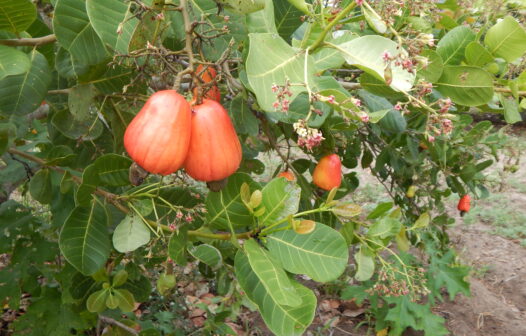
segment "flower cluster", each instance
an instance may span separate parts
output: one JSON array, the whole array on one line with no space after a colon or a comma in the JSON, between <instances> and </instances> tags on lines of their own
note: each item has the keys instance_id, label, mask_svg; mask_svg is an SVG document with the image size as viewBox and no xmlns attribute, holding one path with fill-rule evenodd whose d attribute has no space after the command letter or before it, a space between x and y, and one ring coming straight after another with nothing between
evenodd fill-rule
<instances>
[{"instance_id":1,"label":"flower cluster","mask_svg":"<svg viewBox=\"0 0 526 336\"><path fill-rule=\"evenodd\" d=\"M284 112L288 112L290 103L290 98L293 94L290 90L290 83L287 79L285 85L281 86L274 84L273 84L271 88L272 92L276 94L277 100L273 103L273 107L277 110L279 109L283 111Z\"/></svg>"},{"instance_id":2,"label":"flower cluster","mask_svg":"<svg viewBox=\"0 0 526 336\"><path fill-rule=\"evenodd\" d=\"M303 147L310 151L315 147L319 145L324 139L320 130L308 127L306 121L302 119L293 124L294 129L298 136L298 146Z\"/></svg>"},{"instance_id":3,"label":"flower cluster","mask_svg":"<svg viewBox=\"0 0 526 336\"><path fill-rule=\"evenodd\" d=\"M415 66L419 63L414 59L410 59L406 54L402 53L398 53L398 54L393 56L389 51L384 51L383 55L382 53L382 58L387 67L389 67L392 63L396 66L400 66L404 69L410 73L414 73L415 71Z\"/></svg>"},{"instance_id":4,"label":"flower cluster","mask_svg":"<svg viewBox=\"0 0 526 336\"><path fill-rule=\"evenodd\" d=\"M407 268L407 274L400 274L399 270L391 269L382 269L378 274L378 279L376 283L372 288L366 291L370 294L377 294L381 296L403 296L410 295L412 300L417 300L421 297L429 293L429 290L426 286L425 270L422 268L415 269L411 268Z\"/></svg>"},{"instance_id":5,"label":"flower cluster","mask_svg":"<svg viewBox=\"0 0 526 336\"><path fill-rule=\"evenodd\" d=\"M437 135L446 135L450 134L453 130L453 123L451 119L455 117L448 113L453 104L450 98L440 99L432 105L438 104L439 108L438 113L430 115L428 125L428 132ZM432 143L435 139L433 135L428 135L428 140Z\"/></svg>"}]
</instances>

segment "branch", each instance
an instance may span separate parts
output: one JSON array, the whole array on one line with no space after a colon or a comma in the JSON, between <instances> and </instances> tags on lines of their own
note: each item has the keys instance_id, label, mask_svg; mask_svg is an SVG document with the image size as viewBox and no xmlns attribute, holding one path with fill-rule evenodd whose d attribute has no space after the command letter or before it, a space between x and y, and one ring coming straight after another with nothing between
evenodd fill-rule
<instances>
[{"instance_id":1,"label":"branch","mask_svg":"<svg viewBox=\"0 0 526 336\"><path fill-rule=\"evenodd\" d=\"M136 330L124 324L109 317L101 315L99 315L99 320L100 320L105 323L108 324L116 326L133 335L139 335L139 332Z\"/></svg>"},{"instance_id":2,"label":"branch","mask_svg":"<svg viewBox=\"0 0 526 336\"><path fill-rule=\"evenodd\" d=\"M356 3L357 2L353 1L345 8L327 25L319 36L311 46L310 48L313 52L314 51L319 47L321 46L324 41L326 36L330 31L338 22L352 11L356 6Z\"/></svg>"},{"instance_id":3,"label":"branch","mask_svg":"<svg viewBox=\"0 0 526 336\"><path fill-rule=\"evenodd\" d=\"M193 30L194 28L190 19L188 12L187 4L187 0L180 0L180 4L181 12L183 17L185 36L185 45L184 50L188 56L188 64L187 68L177 74L176 78L174 82L173 89L179 91L181 81L183 76L187 74L191 74L194 70L194 58L192 45L193 37ZM201 90L199 82L194 80L194 84L197 84L199 94Z\"/></svg>"},{"instance_id":4,"label":"branch","mask_svg":"<svg viewBox=\"0 0 526 336\"><path fill-rule=\"evenodd\" d=\"M495 92L510 93L514 93L510 88L496 87L494 88ZM517 94L520 96L526 96L526 91L517 91Z\"/></svg>"},{"instance_id":5,"label":"branch","mask_svg":"<svg viewBox=\"0 0 526 336\"><path fill-rule=\"evenodd\" d=\"M345 89L352 90L356 90L361 88L361 84L360 83L346 82L342 81L338 81Z\"/></svg>"},{"instance_id":6,"label":"branch","mask_svg":"<svg viewBox=\"0 0 526 336\"><path fill-rule=\"evenodd\" d=\"M61 167L47 165L46 161L33 155L19 150L15 148L9 148L7 152L18 156L61 173L65 173L67 171ZM127 214L131 212L131 210L120 202L117 195L99 188L96 188L94 193L103 197L123 213ZM191 230L186 233L190 236L193 236L214 239L221 240L231 240L231 234L225 233L207 233L195 230ZM151 220L148 220L148 224L152 226L161 228L164 232L172 232L172 230L166 225L161 224ZM253 235L253 231L250 231L236 234L236 239L248 239ZM72 180L78 184L82 184L82 178L72 175Z\"/></svg>"},{"instance_id":7,"label":"branch","mask_svg":"<svg viewBox=\"0 0 526 336\"><path fill-rule=\"evenodd\" d=\"M35 38L30 38L10 39L0 40L0 45L15 46L39 46L47 44L54 43L56 40L56 36L53 34L51 34L46 36Z\"/></svg>"}]
</instances>

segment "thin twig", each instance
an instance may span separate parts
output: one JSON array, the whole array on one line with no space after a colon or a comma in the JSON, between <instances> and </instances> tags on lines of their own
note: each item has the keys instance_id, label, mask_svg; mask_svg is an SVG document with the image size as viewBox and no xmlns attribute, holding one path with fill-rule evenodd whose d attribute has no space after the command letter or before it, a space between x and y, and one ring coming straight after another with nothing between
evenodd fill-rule
<instances>
[{"instance_id":1,"label":"thin twig","mask_svg":"<svg viewBox=\"0 0 526 336\"><path fill-rule=\"evenodd\" d=\"M139 332L136 330L112 318L106 316L100 315L99 316L99 320L107 324L113 325L118 327L133 335L139 335Z\"/></svg>"}]
</instances>

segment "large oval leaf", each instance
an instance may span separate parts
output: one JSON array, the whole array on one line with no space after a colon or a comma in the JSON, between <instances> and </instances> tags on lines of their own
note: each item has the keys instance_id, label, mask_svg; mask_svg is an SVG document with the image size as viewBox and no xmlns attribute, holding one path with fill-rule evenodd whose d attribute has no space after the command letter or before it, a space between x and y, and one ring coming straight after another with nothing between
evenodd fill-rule
<instances>
[{"instance_id":1,"label":"large oval leaf","mask_svg":"<svg viewBox=\"0 0 526 336\"><path fill-rule=\"evenodd\" d=\"M469 66L446 66L441 77L436 84L437 90L445 96L450 97L453 102L461 105L470 106L476 106L484 104L490 101L493 96L493 76L481 68Z\"/></svg>"},{"instance_id":2,"label":"large oval leaf","mask_svg":"<svg viewBox=\"0 0 526 336\"><path fill-rule=\"evenodd\" d=\"M48 204L52 201L53 195L52 190L52 186L51 173L49 169L44 168L39 170L31 179L29 185L29 190L33 198L37 201L43 204Z\"/></svg>"},{"instance_id":3,"label":"large oval leaf","mask_svg":"<svg viewBox=\"0 0 526 336\"><path fill-rule=\"evenodd\" d=\"M276 303L261 282L256 274L252 269L247 256L242 251L238 251L235 258L235 271L239 284L250 300L256 304L268 328L275 334L281 336L291 336L302 335L306 329L312 322L317 304L315 295L307 288L293 280L291 282L302 301L297 307L292 307Z\"/></svg>"},{"instance_id":4,"label":"large oval leaf","mask_svg":"<svg viewBox=\"0 0 526 336\"><path fill-rule=\"evenodd\" d=\"M116 227L112 237L113 245L117 251L124 253L133 251L146 244L150 241L150 230L142 220L142 219L137 216L127 215Z\"/></svg>"},{"instance_id":5,"label":"large oval leaf","mask_svg":"<svg viewBox=\"0 0 526 336\"><path fill-rule=\"evenodd\" d=\"M271 255L281 263L284 269L292 273L299 274L306 274L314 280L320 282L325 282L333 280L342 274L348 262L348 251L346 242L342 235L337 231L323 224L316 223L316 228L312 233L302 235L290 230L277 232L267 237L267 246Z\"/></svg>"},{"instance_id":6,"label":"large oval leaf","mask_svg":"<svg viewBox=\"0 0 526 336\"><path fill-rule=\"evenodd\" d=\"M54 13L53 22L53 26L55 34L59 43L71 53L75 59L84 64L97 64L104 60L107 56L107 52L103 43L93 28L86 11L86 2L75 0L57 0Z\"/></svg>"},{"instance_id":7,"label":"large oval leaf","mask_svg":"<svg viewBox=\"0 0 526 336\"><path fill-rule=\"evenodd\" d=\"M140 21L135 17L134 18L129 10L132 3L122 0L114 0L110 1L104 0L87 0L86 5L89 18L93 28L104 43L108 45L113 49L120 53L125 54L128 52L128 46L135 28Z\"/></svg>"},{"instance_id":8,"label":"large oval leaf","mask_svg":"<svg viewBox=\"0 0 526 336\"><path fill-rule=\"evenodd\" d=\"M188 249L189 253L195 258L214 269L218 268L222 263L222 256L220 251L215 247L211 245L207 244L203 244L196 246L192 246L192 248Z\"/></svg>"},{"instance_id":9,"label":"large oval leaf","mask_svg":"<svg viewBox=\"0 0 526 336\"><path fill-rule=\"evenodd\" d=\"M485 37L484 42L492 54L496 56L501 57L510 62L524 55L526 51L526 32L516 20L512 16L508 16L489 29Z\"/></svg>"},{"instance_id":10,"label":"large oval leaf","mask_svg":"<svg viewBox=\"0 0 526 336\"><path fill-rule=\"evenodd\" d=\"M487 49L477 42L473 41L466 46L465 53L466 61L469 65L478 66L482 66L494 60L494 58Z\"/></svg>"},{"instance_id":11,"label":"large oval leaf","mask_svg":"<svg viewBox=\"0 0 526 336\"><path fill-rule=\"evenodd\" d=\"M399 49L397 43L384 37L376 35L366 35L338 45L347 63L356 66L385 82L384 73L386 66L383 56L385 52L389 52L394 57L400 54L407 55L407 51ZM390 87L397 91L407 91L412 88L415 77L415 73L410 73L401 67L391 64L392 76L392 80Z\"/></svg>"},{"instance_id":12,"label":"large oval leaf","mask_svg":"<svg viewBox=\"0 0 526 336\"><path fill-rule=\"evenodd\" d=\"M98 173L101 184L111 186L125 186L130 184L129 179L129 169L132 162L129 158L116 154L106 154L96 159L94 163L97 174Z\"/></svg>"},{"instance_id":13,"label":"large oval leaf","mask_svg":"<svg viewBox=\"0 0 526 336\"><path fill-rule=\"evenodd\" d=\"M470 28L464 26L460 26L455 28L450 31L438 42L436 51L442 58L444 64L456 65L460 63L464 58L465 50L466 46L471 42L475 40L476 36L474 32L472 32Z\"/></svg>"},{"instance_id":14,"label":"large oval leaf","mask_svg":"<svg viewBox=\"0 0 526 336\"><path fill-rule=\"evenodd\" d=\"M0 30L6 30L15 33L23 32L28 28L36 18L37 11L35 5L29 0L0 0Z\"/></svg>"},{"instance_id":15,"label":"large oval leaf","mask_svg":"<svg viewBox=\"0 0 526 336\"><path fill-rule=\"evenodd\" d=\"M90 275L98 271L104 265L110 254L110 242L107 231L108 219L106 209L93 199L88 207L75 207L64 224L59 239L60 250L68 262L85 275Z\"/></svg>"},{"instance_id":16,"label":"large oval leaf","mask_svg":"<svg viewBox=\"0 0 526 336\"><path fill-rule=\"evenodd\" d=\"M284 270L271 259L267 251L262 248L253 238L245 242L244 246L246 254L253 272L256 273L259 280L265 288L267 292L272 298L273 301L280 305L285 305L295 307L303 302L296 292L292 284Z\"/></svg>"},{"instance_id":17,"label":"large oval leaf","mask_svg":"<svg viewBox=\"0 0 526 336\"><path fill-rule=\"evenodd\" d=\"M250 48L247 60L246 69L249 83L256 95L258 103L262 109L268 112L275 112L273 104L276 100L276 95L272 90L272 85L284 85L287 79L292 83L304 83L305 79L304 75L305 53L297 52L280 37L275 34L259 33L257 34L249 34L250 40ZM290 88L292 95L289 100L293 101L300 92L307 91L304 86L297 85ZM307 62L308 70L308 81L312 84L312 75L315 71L315 67L310 57Z\"/></svg>"},{"instance_id":18,"label":"large oval leaf","mask_svg":"<svg viewBox=\"0 0 526 336\"><path fill-rule=\"evenodd\" d=\"M266 210L264 214L259 219L260 225L269 225L276 221L289 215L294 214L298 211L301 189L295 183L291 183L282 178L276 178L267 184L262 190L263 198L262 203Z\"/></svg>"},{"instance_id":19,"label":"large oval leaf","mask_svg":"<svg viewBox=\"0 0 526 336\"><path fill-rule=\"evenodd\" d=\"M6 77L0 81L0 112L10 114L14 113L21 114L26 114L34 111L41 103L47 93L48 87L51 81L51 73L46 58L34 49L29 55L31 63L29 71L23 74Z\"/></svg>"},{"instance_id":20,"label":"large oval leaf","mask_svg":"<svg viewBox=\"0 0 526 336\"><path fill-rule=\"evenodd\" d=\"M12 47L0 45L0 80L7 76L12 75L16 75L21 74L26 72L30 69L31 63L27 55L23 52Z\"/></svg>"},{"instance_id":21,"label":"large oval leaf","mask_svg":"<svg viewBox=\"0 0 526 336\"><path fill-rule=\"evenodd\" d=\"M254 218L241 200L240 195L240 191L242 183L248 183L251 191L259 189L259 185L251 179L249 175L242 173L238 173L229 177L227 186L219 192L209 192L206 201L206 207L207 209L206 218L208 222L212 227L223 230L228 230L230 226L237 228L250 226L254 224Z\"/></svg>"}]
</instances>

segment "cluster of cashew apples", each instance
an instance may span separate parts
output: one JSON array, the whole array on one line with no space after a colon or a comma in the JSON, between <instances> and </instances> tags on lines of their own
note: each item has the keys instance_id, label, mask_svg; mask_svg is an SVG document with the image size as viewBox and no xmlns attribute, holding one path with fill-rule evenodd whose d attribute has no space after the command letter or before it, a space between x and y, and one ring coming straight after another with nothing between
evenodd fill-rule
<instances>
[{"instance_id":1,"label":"cluster of cashew apples","mask_svg":"<svg viewBox=\"0 0 526 336\"><path fill-rule=\"evenodd\" d=\"M199 181L218 181L224 179L235 172L239 167L242 156L242 149L233 125L227 112L220 103L214 100L205 98L201 104L192 106L185 98L174 90L163 90L153 94L128 126L124 136L124 145L131 158L140 166L147 171L155 174L168 175L184 167L188 175Z\"/></svg>"},{"instance_id":2,"label":"cluster of cashew apples","mask_svg":"<svg viewBox=\"0 0 526 336\"><path fill-rule=\"evenodd\" d=\"M128 126L124 135L124 145L131 158L143 169L153 174L168 175L183 167L188 175L197 180L209 182L222 180L234 173L239 167L242 157L242 149L237 135L227 112L220 103L221 94L217 85L213 84L205 93L201 104L194 105L195 98L191 104L181 95L174 90L163 90L153 94ZM337 154L330 154L321 158L313 173L313 183L324 190L330 190L341 185L341 163ZM213 81L217 74L214 68L198 65L196 72L202 82L209 83ZM285 171L278 176L294 182L295 177L291 172ZM193 88L194 97L198 95L198 89Z\"/></svg>"}]
</instances>

